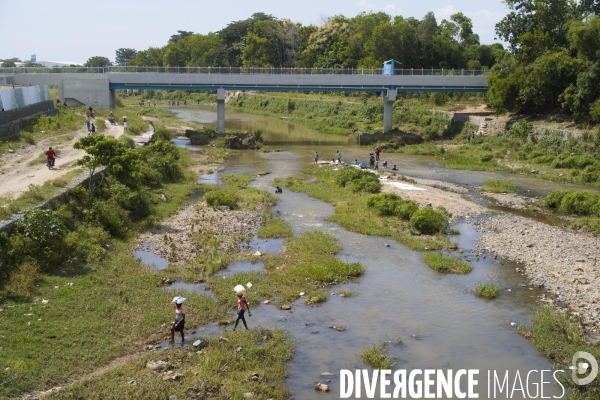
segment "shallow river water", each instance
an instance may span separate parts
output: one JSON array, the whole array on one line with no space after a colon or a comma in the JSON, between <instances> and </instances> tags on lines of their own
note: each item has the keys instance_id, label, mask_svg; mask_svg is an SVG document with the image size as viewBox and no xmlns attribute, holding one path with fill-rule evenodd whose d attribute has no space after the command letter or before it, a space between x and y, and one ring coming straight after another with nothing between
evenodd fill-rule
<instances>
[{"instance_id":1,"label":"shallow river water","mask_svg":"<svg viewBox=\"0 0 600 400\"><path fill-rule=\"evenodd\" d=\"M335 212L332 206L301 193L292 193L285 189L273 211L292 226L295 235L314 230L326 232L341 241L342 249L338 256L345 261L362 263L367 271L360 279L330 288L329 301L313 307L304 305L302 300L293 304L291 311L283 311L272 305L261 305L253 307L253 316L246 319L251 327L261 326L285 329L297 340L293 358L288 365L290 373L286 383L294 399L322 398L314 389L316 382L327 383L331 390L328 398L339 398L341 369L365 368L357 355L370 345L388 341L388 354L397 358L394 369L439 369L444 370L479 369L477 392L480 398L488 398L487 371L495 371L504 378L505 371L509 371L508 386L512 388L519 370L524 386L528 371L552 370L551 364L533 348L530 342L517 333L511 323L528 322L541 290L519 286L527 283L525 277L516 273L514 263L494 261L490 256L477 260L474 253L477 233L469 224L462 222L456 225L461 233L456 240L465 253L472 253L473 271L466 275L438 274L421 262L420 254L388 238L362 235L346 231L339 226L324 220ZM338 148L348 161L365 159L369 152L347 142L346 138L322 135L279 119L227 113L227 127L246 130L261 129L272 147L286 149L282 152L263 153L254 151L242 151L230 156L224 170L229 172L244 173L270 170L271 174L257 178L251 185L273 192L273 178L299 173L303 166L312 161L314 151L333 157ZM503 175L498 173L445 170L429 158L398 155L386 156L390 164L397 164L406 175L444 180L465 185L480 185L483 180ZM184 108L173 110L183 120L203 124L214 124L215 116L211 109ZM474 296L474 285L492 281L501 287L501 295L493 301L486 301ZM530 187L541 195L559 184L510 175L522 187ZM255 240L251 247L269 251L279 251L280 243ZM562 390L557 385L546 383L543 396L561 395ZM218 332L224 328L212 326L198 331L195 336ZM237 270L260 269L263 265L259 264L232 266ZM355 291L355 296L342 298L337 293L342 289ZM529 384L541 382L539 371L530 376ZM544 381L553 382L552 375L545 373ZM505 390L494 398L509 398ZM511 398L523 398L521 391L516 391ZM343 326L347 330L340 332L330 326ZM324 371L332 372L335 376L320 376ZM394 344L399 337L402 344ZM233 271L223 271L224 276Z\"/></svg>"}]
</instances>

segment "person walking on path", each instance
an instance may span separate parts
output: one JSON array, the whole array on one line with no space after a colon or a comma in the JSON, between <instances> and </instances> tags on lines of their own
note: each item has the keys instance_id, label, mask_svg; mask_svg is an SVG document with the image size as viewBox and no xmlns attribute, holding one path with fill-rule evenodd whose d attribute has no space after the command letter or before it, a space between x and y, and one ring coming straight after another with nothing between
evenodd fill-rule
<instances>
[{"instance_id":1,"label":"person walking on path","mask_svg":"<svg viewBox=\"0 0 600 400\"><path fill-rule=\"evenodd\" d=\"M88 133L91 132L90 118L89 115L86 119L86 124L88 132Z\"/></svg>"},{"instance_id":2,"label":"person walking on path","mask_svg":"<svg viewBox=\"0 0 600 400\"><path fill-rule=\"evenodd\" d=\"M375 162L375 158L373 153L370 153L370 160L369 158L370 169L374 169Z\"/></svg>"},{"instance_id":3,"label":"person walking on path","mask_svg":"<svg viewBox=\"0 0 600 400\"><path fill-rule=\"evenodd\" d=\"M375 150L375 153L376 161L379 161L380 159L380 153L381 151L379 147L378 146Z\"/></svg>"},{"instance_id":4,"label":"person walking on path","mask_svg":"<svg viewBox=\"0 0 600 400\"><path fill-rule=\"evenodd\" d=\"M340 164L341 164L341 158L342 156L340 151L338 149L337 154L337 163Z\"/></svg>"},{"instance_id":5,"label":"person walking on path","mask_svg":"<svg viewBox=\"0 0 600 400\"><path fill-rule=\"evenodd\" d=\"M242 320L243 324L247 330L248 328L244 315L246 309L248 310L248 314L251 318L251 314L248 303L242 291L236 294L238 295L237 317L233 331L235 331L237 327L240 320Z\"/></svg>"},{"instance_id":6,"label":"person walking on path","mask_svg":"<svg viewBox=\"0 0 600 400\"><path fill-rule=\"evenodd\" d=\"M182 339L182 343L184 342L184 338L185 316L184 310L182 304L186 299L182 297L178 296L173 299L172 303L176 303L176 319L172 322L171 327L171 339L170 344L174 343L174 337L175 331L179 331Z\"/></svg>"},{"instance_id":7,"label":"person walking on path","mask_svg":"<svg viewBox=\"0 0 600 400\"><path fill-rule=\"evenodd\" d=\"M314 155L314 164L318 164L318 160L319 156L318 157L318 152L315 152Z\"/></svg>"},{"instance_id":8,"label":"person walking on path","mask_svg":"<svg viewBox=\"0 0 600 400\"><path fill-rule=\"evenodd\" d=\"M53 150L50 146L48 151L46 151L47 160L47 164L48 168L52 168L54 166L55 162L56 153Z\"/></svg>"},{"instance_id":9,"label":"person walking on path","mask_svg":"<svg viewBox=\"0 0 600 400\"><path fill-rule=\"evenodd\" d=\"M96 131L96 127L95 127L94 123L91 123L91 134L94 135L95 135Z\"/></svg>"}]
</instances>

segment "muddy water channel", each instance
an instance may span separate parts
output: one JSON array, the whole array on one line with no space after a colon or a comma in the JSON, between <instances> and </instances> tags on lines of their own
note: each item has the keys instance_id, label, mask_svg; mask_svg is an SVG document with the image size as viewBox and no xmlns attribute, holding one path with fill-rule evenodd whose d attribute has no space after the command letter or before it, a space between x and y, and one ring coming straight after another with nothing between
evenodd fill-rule
<instances>
[{"instance_id":1,"label":"muddy water channel","mask_svg":"<svg viewBox=\"0 0 600 400\"><path fill-rule=\"evenodd\" d=\"M295 399L322 398L314 389L316 382L326 382L332 391L326 397L339 398L340 369L365 368L357 355L371 345L387 341L388 354L396 358L395 369L440 369L444 370L479 369L477 392L480 398L487 398L487 373L495 370L501 376L508 370L510 388L519 370L524 384L527 373L532 370L552 370L549 361L538 353L529 342L517 333L511 323L528 322L541 290L525 288L526 278L516 273L514 264L476 256L475 243L478 234L469 223L461 222L456 226L462 233L455 239L475 267L469 275L445 275L434 272L421 261L421 254L387 238L361 235L346 231L339 226L324 220L335 212L332 206L301 193L292 193L285 189L273 211L292 226L295 235L314 230L324 231L337 238L342 245L339 257L346 262L359 262L366 267L366 272L360 279L329 288L329 300L321 305L307 306L301 300L293 304L291 311L283 311L271 305L254 306L252 318L247 318L249 325L286 329L297 342L295 353L289 364L290 373L286 383ZM365 159L369 152L347 143L346 138L318 134L278 119L227 113L227 127L247 130L260 129L272 146L285 148L284 152L263 153L252 151L242 151L230 156L225 171L243 173L270 170L272 174L256 178L252 185L271 192L273 177L284 177L300 171L312 158L313 151L319 151L323 158L332 158L338 148L348 161ZM431 159L393 155L388 162L398 164L407 175L446 180L465 185L480 185L482 180L499 177L494 173L444 170ZM180 119L201 124L214 123L214 113L205 110L187 108L175 111ZM496 299L488 302L474 296L475 284L491 281L501 286L501 295ZM527 184L544 193L558 184L528 179ZM561 395L561 388L548 383L544 387L544 396ZM206 327L194 336L217 332L224 328ZM338 290L354 290L354 297L339 297ZM232 267L237 270L262 268L259 264ZM540 383L540 373L530 375L530 383ZM265 247L278 252L279 243ZM252 247L261 247L261 240L254 240ZM516 391L512 398L522 398L522 392ZM335 376L319 376L325 371L331 372ZM554 381L547 372L543 381ZM508 398L505 394L498 394L496 398ZM330 327L345 327L342 332ZM224 271L225 276L236 271Z\"/></svg>"}]
</instances>

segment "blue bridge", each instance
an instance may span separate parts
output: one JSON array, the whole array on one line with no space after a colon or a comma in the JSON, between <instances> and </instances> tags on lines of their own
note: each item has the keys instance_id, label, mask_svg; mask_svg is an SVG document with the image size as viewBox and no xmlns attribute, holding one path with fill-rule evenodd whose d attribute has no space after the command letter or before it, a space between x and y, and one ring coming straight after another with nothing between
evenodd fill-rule
<instances>
[{"instance_id":1,"label":"blue bridge","mask_svg":"<svg viewBox=\"0 0 600 400\"><path fill-rule=\"evenodd\" d=\"M45 84L58 86L58 98L68 104L80 104L111 109L115 107L115 90L164 90L217 91L218 132L224 132L225 91L267 91L340 92L374 92L381 93L384 106L383 132L391 131L393 104L399 92L485 92L487 88L487 71L478 70L430 69L394 69L392 75L388 69L385 76L382 69L269 68L227 67L126 67L89 68L79 67L45 68L0 68L0 84L33 85Z\"/></svg>"}]
</instances>

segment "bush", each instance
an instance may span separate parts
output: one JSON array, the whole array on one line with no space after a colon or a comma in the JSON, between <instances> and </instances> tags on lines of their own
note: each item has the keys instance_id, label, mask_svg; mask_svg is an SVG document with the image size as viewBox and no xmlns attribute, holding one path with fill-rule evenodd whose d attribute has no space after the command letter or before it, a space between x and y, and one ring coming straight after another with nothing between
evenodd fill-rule
<instances>
[{"instance_id":1,"label":"bush","mask_svg":"<svg viewBox=\"0 0 600 400\"><path fill-rule=\"evenodd\" d=\"M129 216L128 212L122 209L116 201L112 200L99 200L94 202L92 209L91 216L92 221L106 230L114 237L120 238L124 238L127 232L129 225Z\"/></svg>"},{"instance_id":2,"label":"bush","mask_svg":"<svg viewBox=\"0 0 600 400\"><path fill-rule=\"evenodd\" d=\"M68 251L71 256L85 262L97 262L102 260L106 253L106 247L110 240L110 234L100 227L90 226L86 227L82 226L78 229L68 233L65 239L65 244Z\"/></svg>"},{"instance_id":3,"label":"bush","mask_svg":"<svg viewBox=\"0 0 600 400\"><path fill-rule=\"evenodd\" d=\"M600 216L600 197L597 193L586 191L580 192L568 192L562 199L559 209L565 212L581 215L593 215Z\"/></svg>"},{"instance_id":4,"label":"bush","mask_svg":"<svg viewBox=\"0 0 600 400\"><path fill-rule=\"evenodd\" d=\"M476 286L476 288L475 292L476 296L484 298L489 300L494 298L498 296L499 287L491 283L486 283L488 284L480 284Z\"/></svg>"},{"instance_id":5,"label":"bush","mask_svg":"<svg viewBox=\"0 0 600 400\"><path fill-rule=\"evenodd\" d=\"M513 193L515 188L517 187L517 184L507 181L489 179L491 180L485 180L480 190L484 192L499 193Z\"/></svg>"},{"instance_id":6,"label":"bush","mask_svg":"<svg viewBox=\"0 0 600 400\"><path fill-rule=\"evenodd\" d=\"M399 196L395 194L391 193L384 193L382 194L374 195L369 197L367 201L367 206L374 209L378 215L383 216L387 216L396 214L396 208L404 204L404 200Z\"/></svg>"},{"instance_id":7,"label":"bush","mask_svg":"<svg viewBox=\"0 0 600 400\"><path fill-rule=\"evenodd\" d=\"M428 234L443 233L448 227L448 220L445 216L438 212L429 208L422 208L415 212L410 219L410 224L413 229L423 234Z\"/></svg>"},{"instance_id":8,"label":"bush","mask_svg":"<svg viewBox=\"0 0 600 400\"><path fill-rule=\"evenodd\" d=\"M227 206L231 209L234 209L238 207L239 198L236 194L228 192L224 190L215 190L205 194L204 198L208 205L214 208L221 206Z\"/></svg>"},{"instance_id":9,"label":"bush","mask_svg":"<svg viewBox=\"0 0 600 400\"><path fill-rule=\"evenodd\" d=\"M6 296L12 298L21 300L30 298L33 293L36 283L40 278L39 269L36 263L32 262L25 262L19 266L16 270L11 273L9 280L4 289Z\"/></svg>"},{"instance_id":10,"label":"bush","mask_svg":"<svg viewBox=\"0 0 600 400\"><path fill-rule=\"evenodd\" d=\"M480 160L482 161L480 162L488 162L492 160L493 159L493 155L489 154L484 154L486 155L481 156Z\"/></svg>"},{"instance_id":11,"label":"bush","mask_svg":"<svg viewBox=\"0 0 600 400\"><path fill-rule=\"evenodd\" d=\"M274 219L270 219L266 224L266 225L260 228L257 233L257 236L262 239L273 238L285 238L293 236L292 230L290 225L286 222L282 220Z\"/></svg>"},{"instance_id":12,"label":"bush","mask_svg":"<svg viewBox=\"0 0 600 400\"><path fill-rule=\"evenodd\" d=\"M378 193L381 189L381 184L377 176L370 172L354 168L346 167L336 172L334 179L335 183L341 187L345 187L351 184L353 192L357 192Z\"/></svg>"},{"instance_id":13,"label":"bush","mask_svg":"<svg viewBox=\"0 0 600 400\"><path fill-rule=\"evenodd\" d=\"M406 201L402 204L397 206L395 210L396 215L401 219L409 221L415 212L419 210L419 208L417 204L412 201Z\"/></svg>"},{"instance_id":14,"label":"bush","mask_svg":"<svg viewBox=\"0 0 600 400\"><path fill-rule=\"evenodd\" d=\"M552 208L558 208L560 205L564 196L570 192L566 190L559 190L557 191L553 191L546 196L543 201L544 201L545 205Z\"/></svg>"},{"instance_id":15,"label":"bush","mask_svg":"<svg viewBox=\"0 0 600 400\"><path fill-rule=\"evenodd\" d=\"M39 266L43 269L47 269L62 258L62 253L63 239L67 232L64 218L60 212L49 210L35 210L31 209L24 213L23 219L16 224L16 235L12 235L11 240L13 246L11 250L16 260L24 260L28 258L36 261Z\"/></svg>"}]
</instances>

